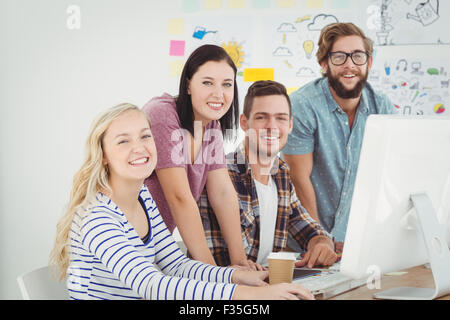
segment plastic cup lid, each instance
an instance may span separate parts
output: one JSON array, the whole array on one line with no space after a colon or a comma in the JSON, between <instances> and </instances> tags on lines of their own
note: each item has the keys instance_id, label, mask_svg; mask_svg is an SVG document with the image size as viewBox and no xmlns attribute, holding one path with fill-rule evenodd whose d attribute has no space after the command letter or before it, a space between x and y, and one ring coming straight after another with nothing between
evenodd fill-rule
<instances>
[{"instance_id":1,"label":"plastic cup lid","mask_svg":"<svg viewBox=\"0 0 450 320\"><path fill-rule=\"evenodd\" d=\"M268 259L273 259L290 260L296 260L297 253L293 252L273 252L269 254Z\"/></svg>"}]
</instances>

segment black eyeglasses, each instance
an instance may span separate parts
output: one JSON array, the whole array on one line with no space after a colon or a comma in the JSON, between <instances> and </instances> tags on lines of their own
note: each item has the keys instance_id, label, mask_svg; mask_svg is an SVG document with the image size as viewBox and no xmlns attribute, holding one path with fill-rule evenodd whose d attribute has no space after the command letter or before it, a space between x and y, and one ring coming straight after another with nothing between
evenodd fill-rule
<instances>
[{"instance_id":1,"label":"black eyeglasses","mask_svg":"<svg viewBox=\"0 0 450 320\"><path fill-rule=\"evenodd\" d=\"M345 64L348 58L349 57L350 57L354 64L359 66L367 63L369 55L369 53L362 51L355 51L351 53L341 52L342 51L338 51L336 52L329 52L328 55L333 65L338 66Z\"/></svg>"}]
</instances>

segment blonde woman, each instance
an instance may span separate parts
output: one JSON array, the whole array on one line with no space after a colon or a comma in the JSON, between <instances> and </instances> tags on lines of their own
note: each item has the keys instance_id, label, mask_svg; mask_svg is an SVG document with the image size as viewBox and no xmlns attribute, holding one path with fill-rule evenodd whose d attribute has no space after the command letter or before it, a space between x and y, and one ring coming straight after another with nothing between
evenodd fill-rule
<instances>
[{"instance_id":1,"label":"blonde woman","mask_svg":"<svg viewBox=\"0 0 450 320\"><path fill-rule=\"evenodd\" d=\"M262 280L268 276L266 271L247 271L209 265L187 258L178 247L162 219L149 191L143 183L153 170L157 159L156 150L148 118L141 110L131 104L121 104L101 114L93 124L86 145L86 160L75 176L68 210L58 225L56 242L50 259L59 266L61 280L67 275L67 284L71 299L265 299L313 299L311 293L299 285L291 284L268 285Z\"/></svg>"}]
</instances>

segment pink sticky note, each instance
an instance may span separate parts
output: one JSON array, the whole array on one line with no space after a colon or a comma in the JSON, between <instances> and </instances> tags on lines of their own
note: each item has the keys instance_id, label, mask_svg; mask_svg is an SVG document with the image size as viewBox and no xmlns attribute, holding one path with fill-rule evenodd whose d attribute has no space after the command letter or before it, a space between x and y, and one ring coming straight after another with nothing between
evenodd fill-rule
<instances>
[{"instance_id":1,"label":"pink sticky note","mask_svg":"<svg viewBox=\"0 0 450 320\"><path fill-rule=\"evenodd\" d=\"M185 41L179 40L171 40L170 43L170 56L184 56L185 54Z\"/></svg>"}]
</instances>

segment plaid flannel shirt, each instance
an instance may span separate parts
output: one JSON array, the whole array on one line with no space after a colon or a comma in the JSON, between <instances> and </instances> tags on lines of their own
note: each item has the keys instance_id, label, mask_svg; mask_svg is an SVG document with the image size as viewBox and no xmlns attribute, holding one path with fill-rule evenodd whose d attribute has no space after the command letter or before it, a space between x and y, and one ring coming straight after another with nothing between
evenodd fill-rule
<instances>
[{"instance_id":1,"label":"plaid flannel shirt","mask_svg":"<svg viewBox=\"0 0 450 320\"><path fill-rule=\"evenodd\" d=\"M287 250L287 241L289 232L302 249L306 250L309 240L315 236L320 235L331 237L316 221L312 219L300 203L296 195L295 190L290 178L288 165L279 157L272 167L271 174L278 191L278 210L274 237L273 252ZM248 259L257 262L260 238L260 225L259 206L255 184L252 178L251 168L241 143L236 151L227 155L228 172L238 194L239 202L242 239ZM213 210L208 201L206 187L199 199L198 204L207 242L216 263L220 266L230 265L230 261L226 242L222 236L219 225Z\"/></svg>"}]
</instances>

